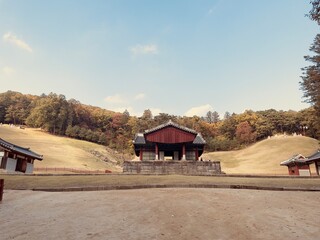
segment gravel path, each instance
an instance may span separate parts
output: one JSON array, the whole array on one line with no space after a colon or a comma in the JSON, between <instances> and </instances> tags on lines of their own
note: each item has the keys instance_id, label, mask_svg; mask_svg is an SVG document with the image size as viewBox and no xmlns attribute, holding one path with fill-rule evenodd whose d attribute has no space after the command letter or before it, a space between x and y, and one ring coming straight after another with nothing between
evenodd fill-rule
<instances>
[{"instance_id":1,"label":"gravel path","mask_svg":"<svg viewBox=\"0 0 320 240\"><path fill-rule=\"evenodd\" d=\"M0 205L0 239L6 239L164 239L291 239L320 239L320 192L288 192L224 189L143 189L138 190L101 191L97 192L42 192L5 190L3 201Z\"/></svg>"}]
</instances>

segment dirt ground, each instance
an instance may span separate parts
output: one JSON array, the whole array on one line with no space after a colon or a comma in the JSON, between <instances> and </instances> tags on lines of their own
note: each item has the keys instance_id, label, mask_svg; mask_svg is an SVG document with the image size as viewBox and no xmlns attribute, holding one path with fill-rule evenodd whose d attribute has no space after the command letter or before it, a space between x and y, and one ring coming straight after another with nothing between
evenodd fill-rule
<instances>
[{"instance_id":1,"label":"dirt ground","mask_svg":"<svg viewBox=\"0 0 320 240\"><path fill-rule=\"evenodd\" d=\"M142 189L140 190L124 190L89 192L42 192L5 190L3 201L0 205L0 239L7 239L320 239L320 192L288 192L224 189Z\"/></svg>"}]
</instances>

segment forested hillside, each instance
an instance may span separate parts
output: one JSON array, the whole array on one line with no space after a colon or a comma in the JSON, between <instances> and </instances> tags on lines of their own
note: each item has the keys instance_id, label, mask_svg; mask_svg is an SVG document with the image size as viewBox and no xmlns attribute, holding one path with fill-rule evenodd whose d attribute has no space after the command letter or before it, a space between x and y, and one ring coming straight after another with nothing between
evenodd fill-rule
<instances>
[{"instance_id":1,"label":"forested hillside","mask_svg":"<svg viewBox=\"0 0 320 240\"><path fill-rule=\"evenodd\" d=\"M231 114L227 111L222 119L217 112L208 112L205 117L193 116L195 117L176 116L163 113L153 116L150 110L145 110L141 117L130 116L129 112L118 113L96 107L83 104L76 100L72 99L67 100L65 96L52 93L39 96L22 94L18 92L9 91L0 94L0 122L5 123L40 128L52 134L66 136L89 141L105 145L120 152L132 152L132 140L135 133L140 132L166 122L170 119L175 122L184 126L194 129L202 134L207 143L206 151L234 150L266 138L277 133L296 134L301 134L315 138L319 138L315 117L315 110L311 107L298 112L294 111L279 111L272 109L253 112L255 111L248 110L240 114Z\"/></svg>"}]
</instances>

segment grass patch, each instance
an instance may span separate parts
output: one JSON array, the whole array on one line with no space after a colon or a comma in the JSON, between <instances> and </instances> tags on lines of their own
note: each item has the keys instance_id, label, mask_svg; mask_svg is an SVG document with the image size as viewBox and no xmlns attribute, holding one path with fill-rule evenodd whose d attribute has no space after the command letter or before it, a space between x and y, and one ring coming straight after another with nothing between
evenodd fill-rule
<instances>
[{"instance_id":1,"label":"grass patch","mask_svg":"<svg viewBox=\"0 0 320 240\"><path fill-rule=\"evenodd\" d=\"M64 167L80 169L95 170L103 170L107 169L118 173L122 168L116 164L120 159L120 155L116 154L111 150L101 145L89 142L49 134L38 129L29 128L21 129L17 127L11 127L8 125L0 125L0 137L12 143L25 147L29 147L34 151L45 156L44 157L43 161L35 161L35 167ZM93 152L97 153L103 157L108 159L108 161L104 161L92 153Z\"/></svg>"},{"instance_id":2,"label":"grass patch","mask_svg":"<svg viewBox=\"0 0 320 240\"><path fill-rule=\"evenodd\" d=\"M46 188L78 187L95 186L133 185L165 184L213 184L228 185L233 184L255 186L280 187L303 187L314 188L320 186L320 178L284 178L240 177L216 176L195 176L173 175L92 175L59 176L38 176L16 175L0 175L0 178L5 178L5 189L23 189Z\"/></svg>"}]
</instances>

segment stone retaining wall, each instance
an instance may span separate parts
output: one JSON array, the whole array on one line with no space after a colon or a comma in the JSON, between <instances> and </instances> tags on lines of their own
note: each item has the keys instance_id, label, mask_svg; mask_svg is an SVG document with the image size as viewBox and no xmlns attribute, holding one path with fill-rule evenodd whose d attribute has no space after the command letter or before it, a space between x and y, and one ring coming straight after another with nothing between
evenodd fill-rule
<instances>
[{"instance_id":1,"label":"stone retaining wall","mask_svg":"<svg viewBox=\"0 0 320 240\"><path fill-rule=\"evenodd\" d=\"M173 174L194 175L211 175L222 174L221 170L220 161L159 161L156 160L152 161L125 161L123 165L123 173L144 174Z\"/></svg>"}]
</instances>

